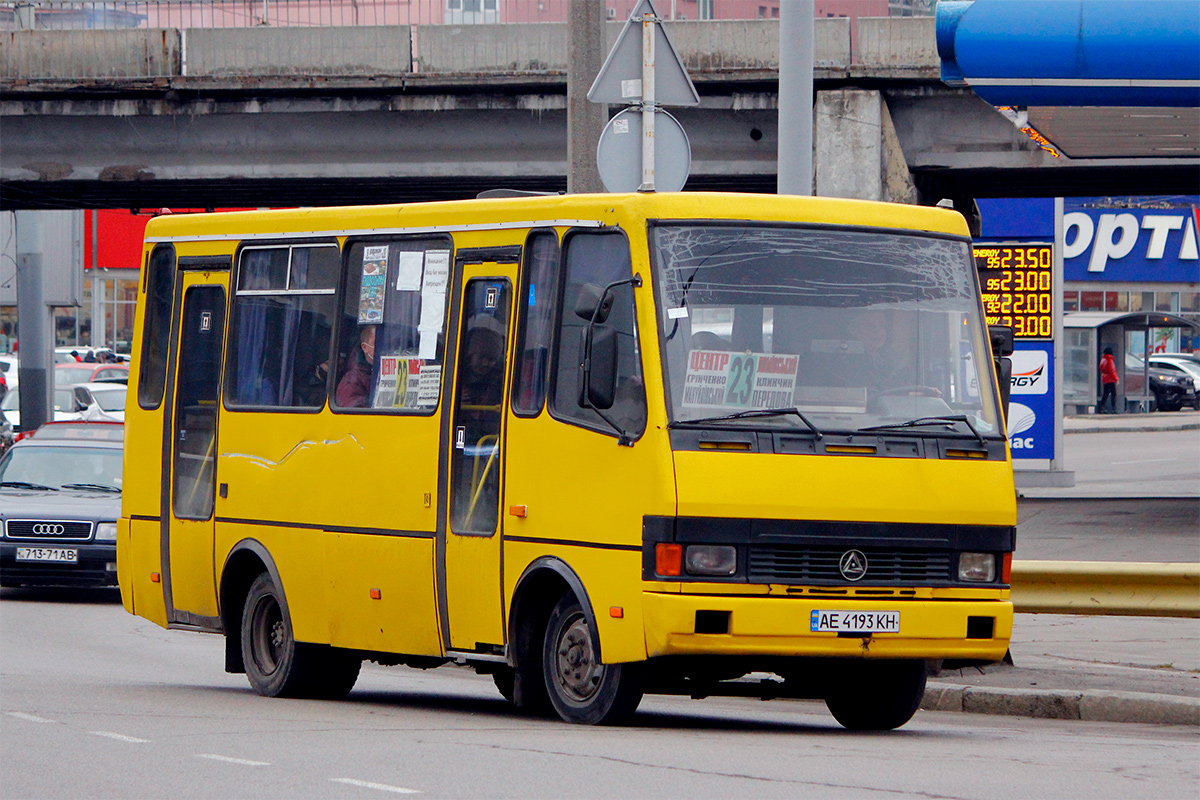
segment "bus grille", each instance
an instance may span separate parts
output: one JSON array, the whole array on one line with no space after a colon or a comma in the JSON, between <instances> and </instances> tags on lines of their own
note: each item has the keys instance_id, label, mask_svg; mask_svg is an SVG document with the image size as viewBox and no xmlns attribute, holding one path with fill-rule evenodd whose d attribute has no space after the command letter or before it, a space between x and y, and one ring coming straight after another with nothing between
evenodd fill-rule
<instances>
[{"instance_id":1,"label":"bus grille","mask_svg":"<svg viewBox=\"0 0 1200 800\"><path fill-rule=\"evenodd\" d=\"M812 582L850 584L840 571L839 566L842 557L850 548L825 548L800 545L759 545L750 546L748 570L748 579L753 582L776 583L797 583ZM855 583L861 585L886 584L914 584L945 583L951 580L952 552L944 550L909 550L865 548L856 548L865 555L868 564L866 574Z\"/></svg>"},{"instance_id":2,"label":"bus grille","mask_svg":"<svg viewBox=\"0 0 1200 800\"><path fill-rule=\"evenodd\" d=\"M6 521L6 533L8 539L25 539L43 541L77 541L91 539L92 523L85 521L27 520L14 520Z\"/></svg>"}]
</instances>

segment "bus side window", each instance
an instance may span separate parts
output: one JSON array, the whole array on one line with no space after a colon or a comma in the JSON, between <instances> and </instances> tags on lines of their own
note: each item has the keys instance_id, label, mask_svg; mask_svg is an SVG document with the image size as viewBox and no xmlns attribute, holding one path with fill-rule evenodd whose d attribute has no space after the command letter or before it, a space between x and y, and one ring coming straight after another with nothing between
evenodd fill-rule
<instances>
[{"instance_id":1,"label":"bus side window","mask_svg":"<svg viewBox=\"0 0 1200 800\"><path fill-rule=\"evenodd\" d=\"M359 409L366 411L430 414L436 409L440 395L447 301L453 242L447 237L358 240L347 244L346 277L338 335L336 377L330 406L336 411Z\"/></svg>"},{"instance_id":2,"label":"bus side window","mask_svg":"<svg viewBox=\"0 0 1200 800\"><path fill-rule=\"evenodd\" d=\"M560 254L557 235L552 230L532 232L524 249L525 262L521 287L512 402L512 407L517 416L537 416L541 411L546 398L550 348L557 291Z\"/></svg>"},{"instance_id":3,"label":"bus side window","mask_svg":"<svg viewBox=\"0 0 1200 800\"><path fill-rule=\"evenodd\" d=\"M332 328L336 305L336 286L341 260L336 244L248 247L242 249L234 305L226 399L228 407L320 409L324 404L327 390Z\"/></svg>"},{"instance_id":4,"label":"bus side window","mask_svg":"<svg viewBox=\"0 0 1200 800\"><path fill-rule=\"evenodd\" d=\"M561 289L550 406L555 418L606 433L617 434L596 411L582 404L582 362L588 322L573 311L586 286L601 287L633 277L629 243L621 231L601 233L587 232L569 232L564 240L565 262L564 285ZM605 321L595 326L596 330L611 330L617 342L616 390L614 404L603 413L631 439L639 438L646 424L646 400L636 328L633 287L627 283L611 289L612 307Z\"/></svg>"},{"instance_id":5,"label":"bus side window","mask_svg":"<svg viewBox=\"0 0 1200 800\"><path fill-rule=\"evenodd\" d=\"M141 407L148 409L158 408L162 400L165 385L176 268L176 260L173 246L160 244L154 248L147 266L144 325L139 360L138 400Z\"/></svg>"}]
</instances>

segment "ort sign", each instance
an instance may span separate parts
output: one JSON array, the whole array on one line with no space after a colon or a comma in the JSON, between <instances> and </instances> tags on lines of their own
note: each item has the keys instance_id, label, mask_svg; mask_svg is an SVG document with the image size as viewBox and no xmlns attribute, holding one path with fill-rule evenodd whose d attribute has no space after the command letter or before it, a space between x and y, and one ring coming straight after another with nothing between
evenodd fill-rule
<instances>
[{"instance_id":1,"label":"ort sign","mask_svg":"<svg viewBox=\"0 0 1200 800\"><path fill-rule=\"evenodd\" d=\"M1067 281L1200 282L1200 249L1197 242L1197 222L1199 198L1192 198L1192 204L1180 203L1161 208L1134 207L1132 202L1122 205L1100 200L1074 199L1065 202L1063 218L1064 242L1063 254L1064 276Z\"/></svg>"}]
</instances>

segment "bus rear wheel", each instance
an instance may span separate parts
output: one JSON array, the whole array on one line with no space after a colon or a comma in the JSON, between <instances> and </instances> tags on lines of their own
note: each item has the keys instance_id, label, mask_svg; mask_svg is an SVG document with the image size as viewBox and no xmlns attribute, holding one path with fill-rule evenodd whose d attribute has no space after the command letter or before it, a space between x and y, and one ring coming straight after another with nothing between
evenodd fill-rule
<instances>
[{"instance_id":1,"label":"bus rear wheel","mask_svg":"<svg viewBox=\"0 0 1200 800\"><path fill-rule=\"evenodd\" d=\"M597 636L578 601L570 594L561 599L550 616L546 629L543 652L543 667L547 692L552 706L561 718L569 722L583 724L616 724L627 720L635 711L643 696L644 672L641 664L603 664L598 660Z\"/></svg>"},{"instance_id":2,"label":"bus rear wheel","mask_svg":"<svg viewBox=\"0 0 1200 800\"><path fill-rule=\"evenodd\" d=\"M926 666L923 660L907 659L903 660L862 660L846 662L837 672L835 682L826 698L826 706L842 727L853 730L889 730L900 727L909 721L919 707L926 686Z\"/></svg>"},{"instance_id":3,"label":"bus rear wheel","mask_svg":"<svg viewBox=\"0 0 1200 800\"><path fill-rule=\"evenodd\" d=\"M252 687L258 694L270 697L304 697L339 699L349 693L357 679L362 661L349 652L326 646L295 642L289 617L286 613L281 592L267 573L262 573L253 582L246 597L241 624L241 648L247 676Z\"/></svg>"}]
</instances>

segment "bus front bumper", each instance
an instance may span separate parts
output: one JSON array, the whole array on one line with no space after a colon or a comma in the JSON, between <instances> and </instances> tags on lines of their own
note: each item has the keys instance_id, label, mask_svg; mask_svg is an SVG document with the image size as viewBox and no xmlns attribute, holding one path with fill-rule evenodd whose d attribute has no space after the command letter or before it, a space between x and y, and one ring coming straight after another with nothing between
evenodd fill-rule
<instances>
[{"instance_id":1,"label":"bus front bumper","mask_svg":"<svg viewBox=\"0 0 1200 800\"><path fill-rule=\"evenodd\" d=\"M1009 600L903 600L892 598L868 601L803 597L691 595L644 592L643 601L647 657L675 655L724 655L962 659L1000 661L1007 651L1012 631L1013 607ZM814 630L833 621L845 623L846 612L884 612L856 617L875 624L899 622L897 632L828 631ZM835 616L825 612L844 612Z\"/></svg>"}]
</instances>

